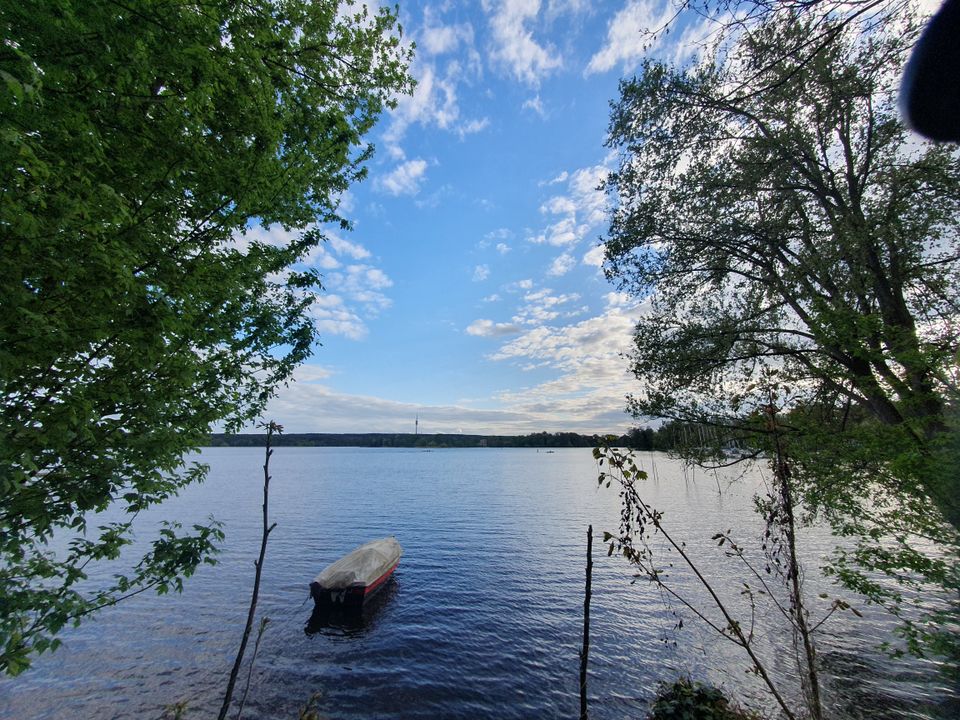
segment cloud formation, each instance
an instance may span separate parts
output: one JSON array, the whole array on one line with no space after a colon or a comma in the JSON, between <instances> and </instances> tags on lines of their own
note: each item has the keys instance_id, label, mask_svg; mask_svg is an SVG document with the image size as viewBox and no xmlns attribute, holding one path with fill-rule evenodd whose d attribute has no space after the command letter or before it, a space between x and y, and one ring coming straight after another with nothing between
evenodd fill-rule
<instances>
[{"instance_id":1,"label":"cloud formation","mask_svg":"<svg viewBox=\"0 0 960 720\"><path fill-rule=\"evenodd\" d=\"M523 369L545 368L558 372L557 378L529 388L501 393L496 398L506 406L519 413L535 413L542 416L590 418L604 417L610 428L628 422L621 409L625 406L625 397L634 387L634 380L629 371L629 361L623 356L629 351L633 327L645 308L629 297L618 293L609 293L604 312L570 325L538 325L503 344L490 358L495 361L515 363Z\"/></svg>"},{"instance_id":2,"label":"cloud formation","mask_svg":"<svg viewBox=\"0 0 960 720\"><path fill-rule=\"evenodd\" d=\"M599 244L590 249L582 256L582 264L601 268L605 258L605 245Z\"/></svg>"},{"instance_id":3,"label":"cloud formation","mask_svg":"<svg viewBox=\"0 0 960 720\"><path fill-rule=\"evenodd\" d=\"M631 422L623 410L626 395L635 388L624 353L629 351L632 328L644 307L625 294L612 292L605 295L606 307L602 313L568 326L537 325L525 331L511 323L499 323L486 319L474 321L465 331L472 336L488 338L511 338L489 357L492 361L513 363L526 370L544 368L558 372L554 379L525 388L497 393L493 399L501 406L496 409L471 407L469 400L455 405L423 406L374 397L336 392L322 382L333 374L329 369L308 365L297 369L293 386L281 390L266 412L272 417L283 417L286 425L300 432L411 432L412 417L419 416L421 432L460 432L490 434L527 433L542 431L604 432L625 430ZM545 289L527 294L529 301L555 306L570 301Z\"/></svg>"},{"instance_id":4,"label":"cloud formation","mask_svg":"<svg viewBox=\"0 0 960 720\"><path fill-rule=\"evenodd\" d=\"M532 326L550 322L564 315L573 316L576 312L565 310L562 306L578 301L581 297L578 293L556 294L549 288L543 288L536 291L526 293L523 297L524 303L512 318L512 322L522 325Z\"/></svg>"},{"instance_id":5,"label":"cloud formation","mask_svg":"<svg viewBox=\"0 0 960 720\"><path fill-rule=\"evenodd\" d=\"M371 257L371 253L367 249L360 245L346 240L336 235L332 234L328 237L328 243L337 255L346 255L357 260L363 260Z\"/></svg>"},{"instance_id":6,"label":"cloud formation","mask_svg":"<svg viewBox=\"0 0 960 720\"><path fill-rule=\"evenodd\" d=\"M536 95L535 97L530 98L523 102L522 107L523 110L530 110L534 112L542 118L546 118L546 112L540 96Z\"/></svg>"},{"instance_id":7,"label":"cloud formation","mask_svg":"<svg viewBox=\"0 0 960 720\"><path fill-rule=\"evenodd\" d=\"M576 266L576 260L568 253L563 253L555 259L547 271L547 275L553 277L559 277L564 275Z\"/></svg>"},{"instance_id":8,"label":"cloud formation","mask_svg":"<svg viewBox=\"0 0 960 720\"><path fill-rule=\"evenodd\" d=\"M578 243L593 230L606 222L607 216L606 195L598 188L609 172L607 166L602 164L576 170L571 174L565 172L547 183L547 185L566 185L565 192L549 197L540 207L541 214L557 218L543 229L540 233L530 236L529 240L535 244L546 244L557 247L569 247Z\"/></svg>"},{"instance_id":9,"label":"cloud formation","mask_svg":"<svg viewBox=\"0 0 960 720\"><path fill-rule=\"evenodd\" d=\"M549 44L541 44L537 42L530 27L536 20L541 8L540 0L484 0L481 5L488 16L492 38L490 57L492 63L504 69L516 79L536 88L545 76L563 65L561 55Z\"/></svg>"},{"instance_id":10,"label":"cloud formation","mask_svg":"<svg viewBox=\"0 0 960 720\"><path fill-rule=\"evenodd\" d=\"M602 48L592 56L584 72L587 75L609 71L619 64L625 72L634 69L648 53L649 45L652 41L647 34L660 28L675 14L669 3L659 3L654 0L631 0L608 23L606 40Z\"/></svg>"},{"instance_id":11,"label":"cloud formation","mask_svg":"<svg viewBox=\"0 0 960 720\"><path fill-rule=\"evenodd\" d=\"M266 410L266 416L281 418L289 432L413 432L414 418L418 418L420 431L426 433L525 434L541 431L595 433L627 428L629 422L622 410L622 396L612 404L595 404L605 399L601 395L576 391L553 397L545 395L550 389L545 385L525 392L502 394L503 408L472 408L470 401L459 401L455 404L423 405L370 396L343 393L334 390L323 381L334 374L328 369L306 364L295 371L295 380L289 387L281 388Z\"/></svg>"},{"instance_id":12,"label":"cloud formation","mask_svg":"<svg viewBox=\"0 0 960 720\"><path fill-rule=\"evenodd\" d=\"M301 267L318 271L322 276L323 290L314 294L314 301L309 312L321 336L339 336L354 340L361 340L369 334L366 322L390 306L392 302L385 292L394 284L385 272L371 263L372 253L361 244L344 238L334 231L323 230L325 240L310 251ZM300 231L288 230L278 225L266 227L258 226L248 229L244 235L235 238L235 245L245 249L255 242L276 246L286 245L299 236Z\"/></svg>"},{"instance_id":13,"label":"cloud formation","mask_svg":"<svg viewBox=\"0 0 960 720\"><path fill-rule=\"evenodd\" d=\"M466 333L473 336L482 337L499 337L518 334L521 330L518 325L511 323L496 323L488 319L478 319L466 328Z\"/></svg>"},{"instance_id":14,"label":"cloud formation","mask_svg":"<svg viewBox=\"0 0 960 720\"><path fill-rule=\"evenodd\" d=\"M440 55L452 53L464 46L472 54L476 52L474 46L474 28L469 22L443 25L435 16L434 12L428 7L424 14L424 27L418 35L418 50L428 55Z\"/></svg>"},{"instance_id":15,"label":"cloud formation","mask_svg":"<svg viewBox=\"0 0 960 720\"><path fill-rule=\"evenodd\" d=\"M475 46L473 26L469 22L445 24L428 7L424 14L425 27L415 36L419 51L409 71L417 82L413 94L400 97L397 107L389 112L389 124L384 136L390 153L399 154L398 146L410 126L415 124L425 127L433 127L455 133L461 137L480 132L490 125L487 117L463 119L459 99L459 88L461 84L482 75L482 60Z\"/></svg>"},{"instance_id":16,"label":"cloud formation","mask_svg":"<svg viewBox=\"0 0 960 720\"><path fill-rule=\"evenodd\" d=\"M367 336L368 329L362 318L353 310L348 307L343 298L337 294L324 293L318 295L310 309L310 315L318 332L322 336L341 336L353 340L361 340Z\"/></svg>"},{"instance_id":17,"label":"cloud formation","mask_svg":"<svg viewBox=\"0 0 960 720\"><path fill-rule=\"evenodd\" d=\"M663 30L676 20L676 9L672 3L653 0L629 0L626 6L617 13L608 23L606 40L601 48L593 55L584 71L585 76L606 72L618 66L624 74L635 70L643 59L657 55L675 64L681 64L695 57L698 51L708 43L715 31L727 21L727 16L722 14L716 18L704 17L685 25L680 33L666 34Z\"/></svg>"},{"instance_id":18,"label":"cloud formation","mask_svg":"<svg viewBox=\"0 0 960 720\"><path fill-rule=\"evenodd\" d=\"M374 185L379 189L395 196L404 195L414 195L418 193L427 167L427 162L421 158L403 162L387 175L377 178Z\"/></svg>"}]
</instances>

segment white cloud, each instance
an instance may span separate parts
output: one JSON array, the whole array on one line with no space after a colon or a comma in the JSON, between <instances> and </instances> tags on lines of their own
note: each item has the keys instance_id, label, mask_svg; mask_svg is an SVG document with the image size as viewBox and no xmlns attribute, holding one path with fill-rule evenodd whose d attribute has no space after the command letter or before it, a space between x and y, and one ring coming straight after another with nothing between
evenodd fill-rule
<instances>
[{"instance_id":1,"label":"white cloud","mask_svg":"<svg viewBox=\"0 0 960 720\"><path fill-rule=\"evenodd\" d=\"M539 235L531 237L529 240L535 244L548 244L557 247L569 246L578 242L582 237L581 229L577 226L575 217L571 216L550 225Z\"/></svg>"},{"instance_id":2,"label":"white cloud","mask_svg":"<svg viewBox=\"0 0 960 720\"><path fill-rule=\"evenodd\" d=\"M605 258L605 246L601 244L592 248L583 255L582 260L583 264L601 268Z\"/></svg>"},{"instance_id":3,"label":"white cloud","mask_svg":"<svg viewBox=\"0 0 960 720\"><path fill-rule=\"evenodd\" d=\"M259 225L245 229L242 233L235 235L233 239L234 245L239 249L246 252L254 242L274 247L285 247L298 238L302 231L285 228L278 224L274 224L266 227ZM312 224L309 229L316 228Z\"/></svg>"},{"instance_id":4,"label":"white cloud","mask_svg":"<svg viewBox=\"0 0 960 720\"><path fill-rule=\"evenodd\" d=\"M571 174L565 172L550 181L548 185L566 184L566 192L551 197L541 205L540 210L544 215L560 216L560 219L548 225L538 234L531 236L527 239L536 244L547 244L557 247L569 247L579 242L593 230L606 222L607 214L606 198L603 191L598 189L608 172L608 168L604 164L579 169Z\"/></svg>"},{"instance_id":5,"label":"white cloud","mask_svg":"<svg viewBox=\"0 0 960 720\"><path fill-rule=\"evenodd\" d=\"M538 185L553 185L562 183L567 181L569 174L568 172L564 170L558 175L550 180L545 182L541 181Z\"/></svg>"},{"instance_id":6,"label":"white cloud","mask_svg":"<svg viewBox=\"0 0 960 720\"><path fill-rule=\"evenodd\" d=\"M312 364L303 364L294 369L292 378L294 382L307 383L315 382L329 378L335 374L334 371L328 368Z\"/></svg>"},{"instance_id":7,"label":"white cloud","mask_svg":"<svg viewBox=\"0 0 960 720\"><path fill-rule=\"evenodd\" d=\"M544 361L551 367L567 371L575 371L581 361L591 358L619 357L629 349L636 317L618 308L610 308L605 313L566 327L537 326L504 345L492 358L498 360L518 359ZM617 366L622 368L623 364L618 361Z\"/></svg>"},{"instance_id":8,"label":"white cloud","mask_svg":"<svg viewBox=\"0 0 960 720\"><path fill-rule=\"evenodd\" d=\"M322 336L341 336L356 340L366 337L369 331L363 319L374 317L393 303L383 292L394 284L384 271L368 263L356 263L371 258L371 252L360 243L344 239L334 231L323 229L325 240L312 249L304 259L301 265L321 272L324 289L314 294L314 301L309 312ZM245 235L236 239L237 246L245 250L253 241L281 247L299 236L302 231L286 230L277 224L266 228L259 226L248 229ZM306 229L316 229L315 225Z\"/></svg>"},{"instance_id":9,"label":"white cloud","mask_svg":"<svg viewBox=\"0 0 960 720\"><path fill-rule=\"evenodd\" d=\"M353 340L360 340L367 336L369 330L358 314L346 306L342 297L335 294L324 293L317 296L309 311L316 327L321 336L343 336Z\"/></svg>"},{"instance_id":10,"label":"white cloud","mask_svg":"<svg viewBox=\"0 0 960 720\"><path fill-rule=\"evenodd\" d=\"M511 283L504 288L509 292L517 292L521 290L530 290L533 286L533 280L528 278Z\"/></svg>"},{"instance_id":11,"label":"white cloud","mask_svg":"<svg viewBox=\"0 0 960 720\"><path fill-rule=\"evenodd\" d=\"M334 270L341 267L341 262L330 253L325 250L322 246L317 246L310 254L308 258L308 264L315 269L325 271Z\"/></svg>"},{"instance_id":12,"label":"white cloud","mask_svg":"<svg viewBox=\"0 0 960 720\"><path fill-rule=\"evenodd\" d=\"M511 248L507 244L503 243L497 243L496 248L497 252L501 255L505 255L511 251Z\"/></svg>"},{"instance_id":13,"label":"white cloud","mask_svg":"<svg viewBox=\"0 0 960 720\"><path fill-rule=\"evenodd\" d=\"M418 49L430 55L450 54L462 46L469 48L474 47L474 33L473 26L468 22L448 25L434 24L434 17L429 8L425 11L425 27L420 33L417 41Z\"/></svg>"},{"instance_id":14,"label":"white cloud","mask_svg":"<svg viewBox=\"0 0 960 720\"><path fill-rule=\"evenodd\" d=\"M337 211L342 214L347 215L352 214L356 209L356 199L349 189L343 191L337 198Z\"/></svg>"},{"instance_id":15,"label":"white cloud","mask_svg":"<svg viewBox=\"0 0 960 720\"><path fill-rule=\"evenodd\" d=\"M328 231L323 233L326 241L319 244L310 251L305 259L304 264L319 270L325 271L339 269L346 258L363 259L371 257L369 251L361 245L344 239L334 232Z\"/></svg>"},{"instance_id":16,"label":"white cloud","mask_svg":"<svg viewBox=\"0 0 960 720\"><path fill-rule=\"evenodd\" d=\"M342 334L355 339L366 335L366 326L361 332L351 329L354 325L363 324L359 313L368 318L376 317L379 313L392 305L392 301L383 291L393 286L392 280L380 269L366 264L353 264L329 274L324 280L325 286L331 294L320 294L319 305L329 312L325 316L327 333ZM356 307L347 307L344 298L356 304Z\"/></svg>"},{"instance_id":17,"label":"white cloud","mask_svg":"<svg viewBox=\"0 0 960 720\"><path fill-rule=\"evenodd\" d=\"M382 289L393 286L393 282L386 275L382 270L361 265L359 266L350 266L351 273L362 274L365 282L368 286L377 289Z\"/></svg>"},{"instance_id":18,"label":"white cloud","mask_svg":"<svg viewBox=\"0 0 960 720\"><path fill-rule=\"evenodd\" d=\"M547 272L547 275L554 277L558 277L564 275L577 265L576 261L569 253L564 253L557 257L553 262Z\"/></svg>"},{"instance_id":19,"label":"white cloud","mask_svg":"<svg viewBox=\"0 0 960 720\"><path fill-rule=\"evenodd\" d=\"M470 121L461 124L456 127L456 131L462 140L468 135L480 132L487 128L490 124L489 118L483 117L485 118Z\"/></svg>"},{"instance_id":20,"label":"white cloud","mask_svg":"<svg viewBox=\"0 0 960 720\"><path fill-rule=\"evenodd\" d=\"M375 184L377 188L395 196L404 195L414 195L418 193L427 167L427 162L422 159L415 159L403 163L386 175L378 178Z\"/></svg>"},{"instance_id":21,"label":"white cloud","mask_svg":"<svg viewBox=\"0 0 960 720\"><path fill-rule=\"evenodd\" d=\"M576 211L577 207L571 198L563 196L556 196L551 198L541 206L540 211L544 213L560 214L567 213L572 213Z\"/></svg>"},{"instance_id":22,"label":"white cloud","mask_svg":"<svg viewBox=\"0 0 960 720\"><path fill-rule=\"evenodd\" d=\"M420 50L409 71L417 82L412 95L400 96L397 107L389 112L390 123L384 135L388 148L396 148L411 125L431 126L458 134L462 138L480 132L490 125L489 118L462 119L458 93L459 85L482 75L482 62L474 44L473 26L468 23L446 25L435 22L434 13L429 9L425 12L426 26L417 38ZM456 57L443 59L452 53L457 53Z\"/></svg>"},{"instance_id":23,"label":"white cloud","mask_svg":"<svg viewBox=\"0 0 960 720\"><path fill-rule=\"evenodd\" d=\"M695 57L699 51L709 44L714 34L725 22L724 18L715 19L703 18L700 22L688 24L684 29L679 38L670 44L669 59L676 64L681 64L690 59Z\"/></svg>"},{"instance_id":24,"label":"white cloud","mask_svg":"<svg viewBox=\"0 0 960 720\"><path fill-rule=\"evenodd\" d=\"M518 334L521 330L518 325L511 323L496 323L488 319L478 319L466 328L466 333L473 336L484 337L499 337Z\"/></svg>"},{"instance_id":25,"label":"white cloud","mask_svg":"<svg viewBox=\"0 0 960 720\"><path fill-rule=\"evenodd\" d=\"M579 212L584 222L591 227L606 221L606 195L600 188L601 183L606 179L609 169L604 165L597 165L577 170L569 179L569 189Z\"/></svg>"},{"instance_id":26,"label":"white cloud","mask_svg":"<svg viewBox=\"0 0 960 720\"><path fill-rule=\"evenodd\" d=\"M523 369L540 368L556 372L552 380L520 389L498 392L493 399L501 406L495 409L471 407L473 401L465 400L449 405L427 406L362 395L351 395L335 391L323 381L337 373L337 369L304 365L295 372L296 381L271 400L266 415L281 418L288 432L413 432L413 417L419 417L419 426L422 432L460 432L484 434L526 433L539 431L622 432L631 423L623 411L625 395L637 388L623 353L629 351L633 326L645 307L618 293L609 293L606 312L565 327L534 326L525 332L491 320L478 320L466 332L478 337L501 338L502 345L490 356L491 361L512 363ZM553 297L547 289L527 294L533 299Z\"/></svg>"},{"instance_id":27,"label":"white cloud","mask_svg":"<svg viewBox=\"0 0 960 720\"><path fill-rule=\"evenodd\" d=\"M679 35L664 32L675 16L676 11L672 3L655 0L631 0L608 23L606 40L602 48L593 55L584 71L584 75L606 72L619 65L623 73L633 71L644 58L659 55L673 63L680 64L696 56L697 52L709 43L714 33L728 21L727 15L687 23Z\"/></svg>"},{"instance_id":28,"label":"white cloud","mask_svg":"<svg viewBox=\"0 0 960 720\"><path fill-rule=\"evenodd\" d=\"M639 305L638 301L634 297L627 293L621 292L609 292L604 297L608 309L612 309L633 308Z\"/></svg>"},{"instance_id":29,"label":"white cloud","mask_svg":"<svg viewBox=\"0 0 960 720\"><path fill-rule=\"evenodd\" d=\"M349 260L368 260L372 255L363 245L343 239L335 234L329 234L327 243L315 249L314 265L331 271L322 277L325 291L317 294L310 311L321 336L343 336L357 341L367 336L368 330L364 318L376 317L381 311L389 307L393 302L383 293L394 284L383 270L367 263L343 263Z\"/></svg>"},{"instance_id":30,"label":"white cloud","mask_svg":"<svg viewBox=\"0 0 960 720\"><path fill-rule=\"evenodd\" d=\"M547 14L550 16L555 16L563 14L580 14L588 11L592 8L589 0L548 0L548 5Z\"/></svg>"},{"instance_id":31,"label":"white cloud","mask_svg":"<svg viewBox=\"0 0 960 720\"><path fill-rule=\"evenodd\" d=\"M367 249L360 245L343 239L336 235L331 234L328 239L328 243L338 255L349 255L352 259L360 260L369 258L371 254Z\"/></svg>"},{"instance_id":32,"label":"white cloud","mask_svg":"<svg viewBox=\"0 0 960 720\"><path fill-rule=\"evenodd\" d=\"M481 302L485 303L498 302L501 298L499 294L494 293L494 294L485 297L481 299Z\"/></svg>"},{"instance_id":33,"label":"white cloud","mask_svg":"<svg viewBox=\"0 0 960 720\"><path fill-rule=\"evenodd\" d=\"M509 228L499 228L487 233L479 244L480 249L486 249L495 240L503 241L511 239L514 234ZM498 247L504 243L498 243Z\"/></svg>"},{"instance_id":34,"label":"white cloud","mask_svg":"<svg viewBox=\"0 0 960 720\"><path fill-rule=\"evenodd\" d=\"M547 430L556 431L598 432L627 426L621 412L608 419L606 410L594 408L590 414L549 416L538 412L516 411L511 408L495 409L480 409L461 404L428 406L391 400L386 398L341 393L320 382L294 382L288 387L280 389L277 396L271 400L264 416L281 418L286 432L414 432L414 418L418 418L420 431L430 433L518 434Z\"/></svg>"},{"instance_id":35,"label":"white cloud","mask_svg":"<svg viewBox=\"0 0 960 720\"><path fill-rule=\"evenodd\" d=\"M610 306L604 313L565 327L539 325L504 343L490 358L495 361L512 363L523 369L538 368L557 371L556 377L550 381L524 389L499 393L497 399L512 410L545 418L578 418L581 424L586 420L598 427L618 427L629 422L623 413L625 395L635 389L635 380L629 372L629 362L623 355L629 351L633 327L644 308L627 302L621 306Z\"/></svg>"},{"instance_id":36,"label":"white cloud","mask_svg":"<svg viewBox=\"0 0 960 720\"><path fill-rule=\"evenodd\" d=\"M503 67L518 80L536 88L546 75L562 66L562 58L556 50L548 45L542 45L537 42L528 26L537 19L541 5L539 0L486 0L481 4L488 15L493 38L493 46L490 53L492 62Z\"/></svg>"},{"instance_id":37,"label":"white cloud","mask_svg":"<svg viewBox=\"0 0 960 720\"><path fill-rule=\"evenodd\" d=\"M490 276L490 271L489 266L485 265L477 265L474 269L473 276L472 278L474 282L478 282L486 280Z\"/></svg>"},{"instance_id":38,"label":"white cloud","mask_svg":"<svg viewBox=\"0 0 960 720\"><path fill-rule=\"evenodd\" d=\"M282 418L288 432L412 432L413 418L418 416L421 432L462 432L486 434L526 433L540 431L621 432L631 423L623 411L626 394L637 389L624 354L630 349L633 326L646 307L625 293L609 292L605 297L606 309L600 314L566 326L539 324L524 328L520 323L478 319L465 328L465 334L500 342L488 360L513 364L523 371L538 368L552 374L551 380L519 389L502 391L478 402L500 404L497 409L471 407L477 401L463 400L451 405L427 406L399 402L385 398L339 393L324 382L338 372L335 368L305 366L297 370L294 385L281 389L268 408L267 415ZM578 296L556 294L545 288L524 294L526 304L554 314L571 305ZM342 334L351 329L359 340L364 331L362 324L352 324L349 314L336 312L344 308L341 299L328 296L319 310L325 311L322 319L331 326L343 325ZM573 312L560 314L564 318L585 309L579 306Z\"/></svg>"},{"instance_id":39,"label":"white cloud","mask_svg":"<svg viewBox=\"0 0 960 720\"><path fill-rule=\"evenodd\" d=\"M533 98L527 99L522 105L522 109L526 110L528 109L534 112L542 118L546 117L544 106L539 94Z\"/></svg>"},{"instance_id":40,"label":"white cloud","mask_svg":"<svg viewBox=\"0 0 960 720\"><path fill-rule=\"evenodd\" d=\"M659 29L672 17L675 12L670 3L659 3L654 0L631 0L608 23L606 40L602 48L593 55L585 70L585 75L605 72L620 64L624 71L632 70L648 52L650 39L645 33Z\"/></svg>"},{"instance_id":41,"label":"white cloud","mask_svg":"<svg viewBox=\"0 0 960 720\"><path fill-rule=\"evenodd\" d=\"M534 326L553 321L563 315L562 306L580 299L580 295L575 293L554 295L549 287L537 291L526 293L523 298L525 303L512 318L513 322L520 325Z\"/></svg>"},{"instance_id":42,"label":"white cloud","mask_svg":"<svg viewBox=\"0 0 960 720\"><path fill-rule=\"evenodd\" d=\"M455 76L449 75L445 77L439 75L434 64L425 62L415 62L411 71L417 81L417 85L412 95L405 95L400 98L397 106L390 114L391 122L384 136L389 143L398 143L410 125L416 123L426 126L433 125L441 129L450 129L459 116Z\"/></svg>"}]
</instances>

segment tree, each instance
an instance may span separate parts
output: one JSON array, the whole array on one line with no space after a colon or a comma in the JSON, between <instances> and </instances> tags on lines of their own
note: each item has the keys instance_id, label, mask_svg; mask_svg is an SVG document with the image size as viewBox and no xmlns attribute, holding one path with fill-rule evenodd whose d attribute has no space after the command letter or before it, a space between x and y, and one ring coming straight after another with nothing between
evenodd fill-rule
<instances>
[{"instance_id":1,"label":"tree","mask_svg":"<svg viewBox=\"0 0 960 720\"><path fill-rule=\"evenodd\" d=\"M742 32L784 16L805 17L807 34L781 38L782 46L767 48L767 63L787 61L794 65L806 63L855 25L865 29L881 26L890 18L911 10L916 0L672 0L673 12L662 15L657 24L641 29L641 37L648 47L664 39L672 29L683 35L682 40L704 49L730 42L736 42ZM734 83L753 86L755 90L763 86L758 66L740 76L728 78Z\"/></svg>"},{"instance_id":2,"label":"tree","mask_svg":"<svg viewBox=\"0 0 960 720\"><path fill-rule=\"evenodd\" d=\"M895 103L901 67L918 31L917 19L898 4L881 22L838 19L824 36L832 20L787 10L741 26L733 42L685 69L647 61L638 77L624 82L612 113L609 144L621 152L619 168L606 184L615 204L607 244L607 274L624 289L649 299L651 310L637 325L632 367L643 388L630 402L633 413L714 427L718 445L733 439L773 454L763 419L771 409L785 417L778 433L808 515L827 518L836 532L856 539L854 550L838 550L829 568L842 582L901 613L912 648L919 651L919 639L942 640L951 633L931 635L912 619L899 591L864 570L882 570L899 583L935 586L947 591L940 629L948 629L960 581L957 562L960 491L952 429L957 409L960 164L954 149L920 144L901 124ZM784 52L815 36L830 39L803 53Z\"/></svg>"},{"instance_id":3,"label":"tree","mask_svg":"<svg viewBox=\"0 0 960 720\"><path fill-rule=\"evenodd\" d=\"M216 423L233 430L257 416L276 388L310 352L316 336L308 311L320 278L300 262L322 239L321 223L348 224L338 213L339 196L360 178L373 148L362 140L381 112L413 84L406 71L412 49L403 48L395 12L328 0L201 1L189 3L101 0L28 0L0 5L4 41L0 46L0 223L4 237L0 279L0 378L3 390L0 460L0 668L14 675L27 665L31 654L53 647L60 628L129 593L175 587L209 556L221 530L212 524L185 535L168 525L133 571L108 588L82 586L91 564L118 557L137 514L204 476L204 467L184 465L184 454L200 445ZM253 223L303 230L297 239L279 246L243 237ZM88 525L91 515L112 505L123 507L126 519L97 528ZM58 554L46 548L53 536L67 548Z\"/></svg>"}]
</instances>

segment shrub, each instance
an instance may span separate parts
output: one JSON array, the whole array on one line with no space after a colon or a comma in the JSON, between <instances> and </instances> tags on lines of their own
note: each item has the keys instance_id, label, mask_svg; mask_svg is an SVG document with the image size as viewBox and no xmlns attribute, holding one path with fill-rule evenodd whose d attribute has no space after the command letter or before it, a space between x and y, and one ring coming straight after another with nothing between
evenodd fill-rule
<instances>
[{"instance_id":1,"label":"shrub","mask_svg":"<svg viewBox=\"0 0 960 720\"><path fill-rule=\"evenodd\" d=\"M649 714L647 720L757 720L758 716L740 708L729 700L719 688L693 681L688 678L682 678L671 684L662 684Z\"/></svg>"}]
</instances>

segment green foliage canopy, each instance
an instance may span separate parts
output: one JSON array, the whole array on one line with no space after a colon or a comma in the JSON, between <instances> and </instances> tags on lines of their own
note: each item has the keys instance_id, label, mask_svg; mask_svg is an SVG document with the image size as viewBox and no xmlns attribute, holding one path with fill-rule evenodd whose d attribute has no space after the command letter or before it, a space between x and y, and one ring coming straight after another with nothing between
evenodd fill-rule
<instances>
[{"instance_id":1,"label":"green foliage canopy","mask_svg":"<svg viewBox=\"0 0 960 720\"><path fill-rule=\"evenodd\" d=\"M221 532L213 523L184 536L168 525L135 570L109 587L79 590L89 563L118 557L136 514L203 476L203 467L184 467L182 456L202 443L216 422L232 430L258 415L273 391L310 352L316 336L308 311L320 278L296 264L323 238L318 223L348 224L338 213L339 196L362 176L372 148L362 140L382 111L413 86L406 69L412 50L403 46L395 12L331 0L195 1L26 0L0 6L0 224L3 240L0 286L0 377L3 393L0 456L0 668L14 674L28 665L30 653L48 649L61 626L143 587L174 588L208 556ZM287 246L254 242L242 235L255 222L305 231ZM126 509L127 519L94 529L87 520L113 503ZM53 553L46 545L54 537L74 537L67 552Z\"/></svg>"},{"instance_id":2,"label":"green foliage canopy","mask_svg":"<svg viewBox=\"0 0 960 720\"><path fill-rule=\"evenodd\" d=\"M720 443L738 438L756 449L769 442L762 418L769 404L787 415L788 449L798 471L794 477L809 512L823 514L838 532L857 539L856 551L839 551L832 569L846 584L898 609L900 597L862 569L881 570L902 583L929 581L955 595L960 579L957 563L960 484L950 452L952 419L957 409L957 354L960 349L960 163L955 149L919 143L901 124L895 103L901 69L920 25L898 2L885 15L862 22L770 8L761 22L738 25L704 61L681 69L649 61L637 77L624 82L612 113L609 144L621 152L620 164L606 185L615 204L607 245L607 273L620 287L649 300L649 310L636 327L633 369L643 388L630 402L634 413L714 427Z\"/></svg>"}]
</instances>

